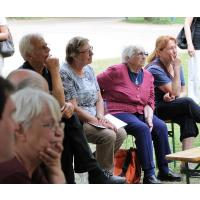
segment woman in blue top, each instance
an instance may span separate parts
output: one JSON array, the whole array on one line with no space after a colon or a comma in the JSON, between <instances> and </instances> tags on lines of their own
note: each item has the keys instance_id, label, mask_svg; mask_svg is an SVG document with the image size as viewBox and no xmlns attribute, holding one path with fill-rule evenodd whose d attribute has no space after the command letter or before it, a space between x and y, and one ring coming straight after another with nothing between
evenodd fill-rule
<instances>
[{"instance_id":1,"label":"woman in blue top","mask_svg":"<svg viewBox=\"0 0 200 200\"><path fill-rule=\"evenodd\" d=\"M177 51L176 38L169 36L160 36L157 40L155 49L153 53L149 56L148 60L149 64L145 67L154 75L155 96L156 100L156 113L158 117L164 120L171 120L176 123L180 125L180 140L182 143L182 150L190 149L193 145L193 140L198 134L198 130L196 122L200 123L200 107L195 103L193 99L186 97L187 93L180 59L177 56ZM183 166L181 164L181 169Z\"/></svg>"}]
</instances>

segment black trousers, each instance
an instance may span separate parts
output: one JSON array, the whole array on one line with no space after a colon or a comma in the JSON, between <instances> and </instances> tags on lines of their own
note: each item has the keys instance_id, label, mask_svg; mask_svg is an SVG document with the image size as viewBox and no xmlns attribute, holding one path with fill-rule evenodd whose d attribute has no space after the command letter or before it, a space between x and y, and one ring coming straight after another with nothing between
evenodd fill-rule
<instances>
[{"instance_id":1,"label":"black trousers","mask_svg":"<svg viewBox=\"0 0 200 200\"><path fill-rule=\"evenodd\" d=\"M180 141L181 141L186 138L191 137L195 137L197 136L199 132L196 123L200 123L200 106L194 102L191 98L187 97L182 97L184 98L178 98L173 101L169 102L161 102L156 105L156 115L163 120L171 120L176 123L179 124L181 133L180 136Z\"/></svg>"},{"instance_id":2,"label":"black trousers","mask_svg":"<svg viewBox=\"0 0 200 200\"><path fill-rule=\"evenodd\" d=\"M65 123L64 134L64 139L63 144L64 148L61 159L62 167L63 172L64 172L67 183L75 183L74 172L79 173L87 172L96 168L100 166L99 165L93 155L89 146L85 135L83 131L82 125L79 120L76 114L75 114L69 119L64 118L61 120ZM74 168L73 165L73 158L74 160Z\"/></svg>"}]
</instances>

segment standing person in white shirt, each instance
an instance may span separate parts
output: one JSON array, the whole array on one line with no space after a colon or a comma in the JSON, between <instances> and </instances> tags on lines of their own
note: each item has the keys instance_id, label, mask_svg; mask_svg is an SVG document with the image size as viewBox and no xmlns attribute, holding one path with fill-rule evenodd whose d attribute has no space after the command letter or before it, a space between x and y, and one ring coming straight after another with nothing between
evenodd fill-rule
<instances>
[{"instance_id":1,"label":"standing person in white shirt","mask_svg":"<svg viewBox=\"0 0 200 200\"><path fill-rule=\"evenodd\" d=\"M188 96L191 98L198 104L200 103L200 17L186 17L184 26L187 43L188 46L187 47L189 57L188 68ZM191 28L190 28L193 22L195 27L193 36L192 38Z\"/></svg>"},{"instance_id":2,"label":"standing person in white shirt","mask_svg":"<svg viewBox=\"0 0 200 200\"><path fill-rule=\"evenodd\" d=\"M8 31L6 19L5 17L0 17L0 41L2 41L8 39L9 34ZM0 75L2 75L2 70L4 63L4 59L2 55L1 54L0 52Z\"/></svg>"}]
</instances>

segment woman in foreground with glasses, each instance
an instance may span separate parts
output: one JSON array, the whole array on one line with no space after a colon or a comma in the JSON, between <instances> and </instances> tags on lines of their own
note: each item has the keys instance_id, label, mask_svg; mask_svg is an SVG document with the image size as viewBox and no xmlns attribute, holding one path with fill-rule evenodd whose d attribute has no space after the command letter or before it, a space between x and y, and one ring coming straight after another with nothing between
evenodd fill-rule
<instances>
[{"instance_id":1,"label":"woman in foreground with glasses","mask_svg":"<svg viewBox=\"0 0 200 200\"><path fill-rule=\"evenodd\" d=\"M3 181L2 183L27 184L36 183L34 184L45 183L65 183L65 178L61 168L61 159L63 136L63 127L60 122L61 118L60 106L54 97L40 90L26 88L18 91L11 96L16 106L16 110L14 114L14 118L18 125L18 127L15 133L15 157L9 161L5 163L4 170L5 171Z\"/></svg>"},{"instance_id":2,"label":"woman in foreground with glasses","mask_svg":"<svg viewBox=\"0 0 200 200\"><path fill-rule=\"evenodd\" d=\"M103 101L97 81L93 70L90 65L92 61L93 52L88 39L81 37L73 37L68 43L66 47L66 62L61 68L60 72L63 83L66 101L70 101L75 107L75 111L83 124L84 131L86 135L88 142L96 144L96 157L101 167L107 170L112 173L113 169L113 163L114 153L119 149L123 142L126 137L126 131L122 128L117 130L116 127L104 118L104 105ZM124 183L124 178L118 176L119 182Z\"/></svg>"},{"instance_id":3,"label":"woman in foreground with glasses","mask_svg":"<svg viewBox=\"0 0 200 200\"><path fill-rule=\"evenodd\" d=\"M168 134L166 124L153 114L154 108L154 95L153 76L146 70L142 68L144 66L147 54L142 47L129 45L122 51L122 63L110 67L102 73L97 76L98 83L102 91L103 98L106 100L108 112L128 124L125 128L127 133L134 136L138 155L144 174L143 184L158 184L160 182L155 175L155 166L153 158L153 150L152 141L153 139L159 173L158 174L158 178L164 181L180 181L181 179L179 175L173 173L168 167L168 163L164 156L171 153L168 141Z\"/></svg>"}]
</instances>

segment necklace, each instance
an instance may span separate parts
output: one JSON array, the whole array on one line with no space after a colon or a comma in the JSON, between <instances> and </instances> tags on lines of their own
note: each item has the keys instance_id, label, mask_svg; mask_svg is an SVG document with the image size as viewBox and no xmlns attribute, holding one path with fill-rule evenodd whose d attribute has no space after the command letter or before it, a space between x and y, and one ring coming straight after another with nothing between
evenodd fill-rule
<instances>
[{"instance_id":1,"label":"necklace","mask_svg":"<svg viewBox=\"0 0 200 200\"><path fill-rule=\"evenodd\" d=\"M137 73L135 81L136 86L137 85L139 85L139 82L138 77L139 77Z\"/></svg>"}]
</instances>

